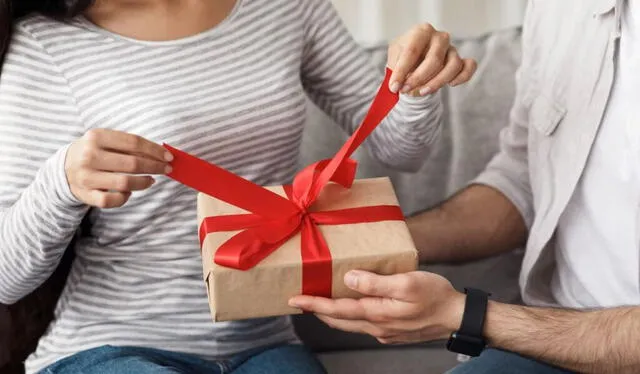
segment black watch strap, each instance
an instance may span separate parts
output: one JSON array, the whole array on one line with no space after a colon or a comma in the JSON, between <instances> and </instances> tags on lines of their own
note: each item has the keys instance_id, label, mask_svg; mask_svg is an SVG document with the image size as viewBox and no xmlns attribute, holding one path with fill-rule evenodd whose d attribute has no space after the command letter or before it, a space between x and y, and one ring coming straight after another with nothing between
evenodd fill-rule
<instances>
[{"instance_id":1,"label":"black watch strap","mask_svg":"<svg viewBox=\"0 0 640 374\"><path fill-rule=\"evenodd\" d=\"M461 325L459 330L452 334L447 345L447 349L454 352L464 354L470 356L478 356L485 348L486 342L483 336L484 325L488 302L489 294L481 290L472 288L465 288L466 298L465 306Z\"/></svg>"},{"instance_id":2,"label":"black watch strap","mask_svg":"<svg viewBox=\"0 0 640 374\"><path fill-rule=\"evenodd\" d=\"M458 333L469 336L479 337L483 337L483 332L489 294L481 290L472 288L465 288L466 300L462 322Z\"/></svg>"}]
</instances>

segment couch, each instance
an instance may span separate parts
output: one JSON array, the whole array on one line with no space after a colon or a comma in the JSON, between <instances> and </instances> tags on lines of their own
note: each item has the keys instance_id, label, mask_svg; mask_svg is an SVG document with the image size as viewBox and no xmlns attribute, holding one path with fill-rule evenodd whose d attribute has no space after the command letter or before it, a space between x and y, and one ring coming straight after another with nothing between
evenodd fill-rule
<instances>
[{"instance_id":1,"label":"couch","mask_svg":"<svg viewBox=\"0 0 640 374\"><path fill-rule=\"evenodd\" d=\"M390 170L379 164L366 153L359 151L355 156L360 162L359 177L391 176L404 212L411 215L434 206L462 187L475 177L498 150L498 133L508 122L508 114L515 92L514 75L520 60L520 28L502 30L479 37L453 41L462 55L476 58L479 66L476 76L469 84L452 89L444 88L445 122L442 137L431 153L423 168L418 173L403 173ZM369 337L345 333L326 327L311 315L294 316L294 322L299 335L318 355L330 373L342 374L415 373L442 373L456 365L460 357L445 351L443 342L403 346L382 346ZM65 280L72 257L70 250L54 275L40 288L13 306L0 306L0 374L22 373L22 360L35 348L38 337L42 335L53 316L52 311ZM451 280L456 288L471 285L491 291L497 300L515 303L520 302L517 280L522 256L522 251L516 251L471 264L426 266L426 270L439 273ZM303 140L301 166L318 159L330 157L346 138L334 123L311 104L308 113L308 126ZM384 66L386 47L370 48L373 60L381 70Z\"/></svg>"}]
</instances>

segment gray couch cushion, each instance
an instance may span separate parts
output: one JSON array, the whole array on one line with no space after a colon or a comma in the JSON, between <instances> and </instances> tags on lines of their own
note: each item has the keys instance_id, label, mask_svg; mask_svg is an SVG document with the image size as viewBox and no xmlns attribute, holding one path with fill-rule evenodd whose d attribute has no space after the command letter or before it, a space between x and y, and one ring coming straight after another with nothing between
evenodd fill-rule
<instances>
[{"instance_id":1,"label":"gray couch cushion","mask_svg":"<svg viewBox=\"0 0 640 374\"><path fill-rule=\"evenodd\" d=\"M393 182L404 212L409 215L422 211L441 202L469 182L479 173L498 150L500 130L507 125L509 112L515 92L515 73L520 61L520 29L508 29L477 38L455 41L461 55L475 58L478 62L478 70L475 78L468 84L452 89L444 88L445 118L442 137L436 145L422 169L416 173L405 173L391 170L382 165L365 152L359 152L356 156L360 163L359 177L390 176ZM458 288L471 285L491 291L500 301L519 302L518 277L522 256L521 250L475 263L459 266L428 266L427 269L445 275ZM346 137L333 122L315 107L310 107L309 120L304 139L301 163L305 165L319 159L331 157L344 141ZM330 330L315 320L313 316L297 316L295 320L300 335L307 344L319 351L380 347L374 339ZM381 70L384 66L385 47L371 51Z\"/></svg>"}]
</instances>

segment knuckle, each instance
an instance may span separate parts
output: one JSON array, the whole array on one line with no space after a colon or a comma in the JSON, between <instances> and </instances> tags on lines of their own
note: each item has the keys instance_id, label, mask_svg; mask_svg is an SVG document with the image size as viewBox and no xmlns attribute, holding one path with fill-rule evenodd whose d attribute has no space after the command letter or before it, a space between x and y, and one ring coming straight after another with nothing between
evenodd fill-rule
<instances>
[{"instance_id":1,"label":"knuckle","mask_svg":"<svg viewBox=\"0 0 640 374\"><path fill-rule=\"evenodd\" d=\"M84 147L81 151L80 154L80 165L84 166L88 166L92 165L96 157L94 149L88 147Z\"/></svg>"},{"instance_id":2,"label":"knuckle","mask_svg":"<svg viewBox=\"0 0 640 374\"><path fill-rule=\"evenodd\" d=\"M417 29L420 31L424 33L431 33L435 31L435 28L429 23L424 23L419 25L418 24Z\"/></svg>"},{"instance_id":3,"label":"knuckle","mask_svg":"<svg viewBox=\"0 0 640 374\"><path fill-rule=\"evenodd\" d=\"M90 174L86 169L81 169L77 171L75 179L77 185L81 186L82 187L88 187L90 184L91 179Z\"/></svg>"},{"instance_id":4,"label":"knuckle","mask_svg":"<svg viewBox=\"0 0 640 374\"><path fill-rule=\"evenodd\" d=\"M374 283L369 277L362 277L359 282L359 287L363 292L368 294L375 293L376 289L376 287Z\"/></svg>"},{"instance_id":5,"label":"knuckle","mask_svg":"<svg viewBox=\"0 0 640 374\"><path fill-rule=\"evenodd\" d=\"M84 137L87 144L91 146L97 146L100 137L102 132L102 130L98 129L90 129L85 133Z\"/></svg>"},{"instance_id":6,"label":"knuckle","mask_svg":"<svg viewBox=\"0 0 640 374\"><path fill-rule=\"evenodd\" d=\"M426 64L425 69L427 71L432 71L439 72L444 66L445 61L439 57L435 56L430 56L425 59Z\"/></svg>"},{"instance_id":7,"label":"knuckle","mask_svg":"<svg viewBox=\"0 0 640 374\"><path fill-rule=\"evenodd\" d=\"M134 157L128 157L127 161L126 162L126 170L133 173L140 169L141 163L138 158Z\"/></svg>"},{"instance_id":8,"label":"knuckle","mask_svg":"<svg viewBox=\"0 0 640 374\"><path fill-rule=\"evenodd\" d=\"M439 32L437 35L437 39L438 39L444 44L449 44L451 40L451 36L450 33L446 32Z\"/></svg>"},{"instance_id":9,"label":"knuckle","mask_svg":"<svg viewBox=\"0 0 640 374\"><path fill-rule=\"evenodd\" d=\"M130 190L132 186L132 182L131 178L125 175L121 175L117 177L115 185L115 188L120 191L128 191Z\"/></svg>"},{"instance_id":10,"label":"knuckle","mask_svg":"<svg viewBox=\"0 0 640 374\"><path fill-rule=\"evenodd\" d=\"M138 149L137 150L142 148L144 143L142 138L141 137L136 135L132 135L131 138L131 145L134 149Z\"/></svg>"},{"instance_id":11,"label":"knuckle","mask_svg":"<svg viewBox=\"0 0 640 374\"><path fill-rule=\"evenodd\" d=\"M408 45L403 48L405 56L412 57L414 58L420 56L422 52L418 47L412 44L411 44L409 45Z\"/></svg>"},{"instance_id":12,"label":"knuckle","mask_svg":"<svg viewBox=\"0 0 640 374\"><path fill-rule=\"evenodd\" d=\"M95 205L99 208L108 208L110 203L109 195L102 193L98 195L95 200Z\"/></svg>"},{"instance_id":13,"label":"knuckle","mask_svg":"<svg viewBox=\"0 0 640 374\"><path fill-rule=\"evenodd\" d=\"M376 338L381 339L385 339L389 338L389 332L385 329L380 327L374 326L371 330L370 335L374 336Z\"/></svg>"},{"instance_id":14,"label":"knuckle","mask_svg":"<svg viewBox=\"0 0 640 374\"><path fill-rule=\"evenodd\" d=\"M399 288L404 294L412 294L416 291L417 287L417 283L415 279L411 276L407 274L404 274L399 276L398 280Z\"/></svg>"}]
</instances>

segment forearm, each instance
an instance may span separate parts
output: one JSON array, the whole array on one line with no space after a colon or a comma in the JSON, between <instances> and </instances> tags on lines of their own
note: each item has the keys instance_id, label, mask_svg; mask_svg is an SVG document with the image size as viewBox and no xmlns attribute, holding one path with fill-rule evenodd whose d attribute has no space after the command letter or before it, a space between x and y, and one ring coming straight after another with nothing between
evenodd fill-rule
<instances>
[{"instance_id":1,"label":"forearm","mask_svg":"<svg viewBox=\"0 0 640 374\"><path fill-rule=\"evenodd\" d=\"M30 185L21 191L17 200L0 210L0 303L12 304L35 289L51 275L76 231L88 208L76 202L68 189L63 167L64 157L59 152L46 162ZM16 195L7 179L0 188L5 196ZM7 172L2 176L9 176L16 170L7 165Z\"/></svg>"},{"instance_id":2,"label":"forearm","mask_svg":"<svg viewBox=\"0 0 640 374\"><path fill-rule=\"evenodd\" d=\"M567 310L524 307L490 302L485 325L485 333L491 346L502 349L515 352L574 371L586 373L640 373L640 307L630 307L584 312Z\"/></svg>"},{"instance_id":3,"label":"forearm","mask_svg":"<svg viewBox=\"0 0 640 374\"><path fill-rule=\"evenodd\" d=\"M457 194L439 206L426 212L417 215L408 219L409 227L420 253L420 261L433 263L470 261L495 255L523 246L526 242L527 230L523 219L517 208L500 192L490 187L482 185L472 185Z\"/></svg>"}]
</instances>

